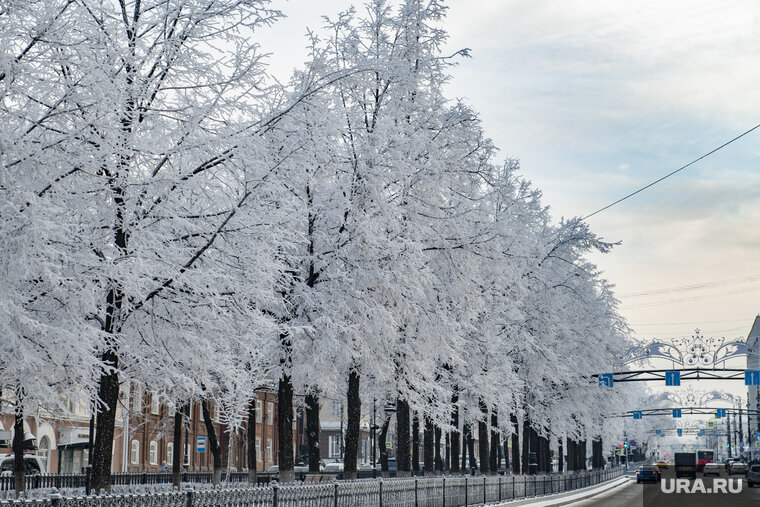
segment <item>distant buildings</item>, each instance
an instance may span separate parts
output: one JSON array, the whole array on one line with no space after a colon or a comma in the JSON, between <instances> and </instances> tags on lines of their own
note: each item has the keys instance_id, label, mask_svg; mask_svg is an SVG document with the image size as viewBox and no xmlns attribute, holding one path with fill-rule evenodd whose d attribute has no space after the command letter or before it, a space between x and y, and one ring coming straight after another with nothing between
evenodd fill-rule
<instances>
[{"instance_id":1,"label":"distant buildings","mask_svg":"<svg viewBox=\"0 0 760 507\"><path fill-rule=\"evenodd\" d=\"M760 370L760 315L756 317L747 339L747 343L749 352L747 356L747 370ZM760 386L748 386L749 394L749 408L752 410L760 410ZM754 434L760 432L760 418L756 417L750 417L751 423L749 430L750 439L754 439ZM755 447L755 452L758 452L759 448Z\"/></svg>"}]
</instances>

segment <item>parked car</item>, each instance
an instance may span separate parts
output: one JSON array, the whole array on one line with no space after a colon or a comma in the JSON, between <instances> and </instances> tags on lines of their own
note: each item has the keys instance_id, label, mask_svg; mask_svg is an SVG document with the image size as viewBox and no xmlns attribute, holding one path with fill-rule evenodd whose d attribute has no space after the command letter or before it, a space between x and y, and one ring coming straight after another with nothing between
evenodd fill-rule
<instances>
[{"instance_id":1,"label":"parked car","mask_svg":"<svg viewBox=\"0 0 760 507\"><path fill-rule=\"evenodd\" d=\"M734 461L736 462L731 463L728 471L729 475L738 474L748 474L748 469L747 464L739 461Z\"/></svg>"},{"instance_id":2,"label":"parked car","mask_svg":"<svg viewBox=\"0 0 760 507\"><path fill-rule=\"evenodd\" d=\"M664 469L668 469L669 465L667 461L663 460L661 460L657 462L656 465L660 470Z\"/></svg>"},{"instance_id":3,"label":"parked car","mask_svg":"<svg viewBox=\"0 0 760 507\"><path fill-rule=\"evenodd\" d=\"M752 465L749 470L747 474L747 482L749 487L754 487L755 484L760 484L760 465Z\"/></svg>"},{"instance_id":4,"label":"parked car","mask_svg":"<svg viewBox=\"0 0 760 507\"><path fill-rule=\"evenodd\" d=\"M343 472L344 470L344 464L339 462L333 462L335 463L330 463L326 464L323 470L323 472L328 473L336 473Z\"/></svg>"},{"instance_id":5,"label":"parked car","mask_svg":"<svg viewBox=\"0 0 760 507\"><path fill-rule=\"evenodd\" d=\"M716 476L720 476L720 465L717 463L709 462L703 465L703 475L705 476L712 475Z\"/></svg>"},{"instance_id":6,"label":"parked car","mask_svg":"<svg viewBox=\"0 0 760 507\"><path fill-rule=\"evenodd\" d=\"M272 467L271 465L267 471L267 473L279 473L279 469L278 465L273 465Z\"/></svg>"},{"instance_id":7,"label":"parked car","mask_svg":"<svg viewBox=\"0 0 760 507\"><path fill-rule=\"evenodd\" d=\"M712 459L708 459L704 458L706 459L699 459L697 463L697 471L699 472L703 471L704 468L707 463L712 463Z\"/></svg>"},{"instance_id":8,"label":"parked car","mask_svg":"<svg viewBox=\"0 0 760 507\"><path fill-rule=\"evenodd\" d=\"M372 465L370 464L359 464L361 465L357 465L357 471L363 472L367 472L372 471Z\"/></svg>"},{"instance_id":9,"label":"parked car","mask_svg":"<svg viewBox=\"0 0 760 507\"><path fill-rule=\"evenodd\" d=\"M295 465L294 468L294 472L297 473L308 473L309 471L309 466L307 465Z\"/></svg>"},{"instance_id":10,"label":"parked car","mask_svg":"<svg viewBox=\"0 0 760 507\"><path fill-rule=\"evenodd\" d=\"M388 470L391 471L396 471L397 469L396 458L388 458ZM376 470L380 471L381 469L381 463L378 461L376 464Z\"/></svg>"},{"instance_id":11,"label":"parked car","mask_svg":"<svg viewBox=\"0 0 760 507\"><path fill-rule=\"evenodd\" d=\"M44 469L44 463L40 457L36 455L27 455L24 456L25 475L40 475ZM13 476L13 468L14 456L11 454L6 454L4 455L0 455L0 476Z\"/></svg>"},{"instance_id":12,"label":"parked car","mask_svg":"<svg viewBox=\"0 0 760 507\"><path fill-rule=\"evenodd\" d=\"M660 473L657 467L651 466L642 466L637 470L636 475L637 483L646 482L656 482L660 480Z\"/></svg>"}]
</instances>

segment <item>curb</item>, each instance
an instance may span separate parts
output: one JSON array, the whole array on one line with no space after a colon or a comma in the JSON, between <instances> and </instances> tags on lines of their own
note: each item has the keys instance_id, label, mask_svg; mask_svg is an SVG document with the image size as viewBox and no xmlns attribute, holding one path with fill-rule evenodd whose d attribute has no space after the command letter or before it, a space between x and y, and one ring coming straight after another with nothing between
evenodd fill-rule
<instances>
[{"instance_id":1,"label":"curb","mask_svg":"<svg viewBox=\"0 0 760 507\"><path fill-rule=\"evenodd\" d=\"M584 489L561 493L556 495L550 495L542 497L535 497L527 499L523 499L510 502L494 504L490 507L513 507L523 505L534 505L538 504L544 507L557 507L570 504L588 499L595 496L607 493L619 487L626 486L631 482L632 479L622 476L600 485L591 486L592 489L584 488Z\"/></svg>"}]
</instances>

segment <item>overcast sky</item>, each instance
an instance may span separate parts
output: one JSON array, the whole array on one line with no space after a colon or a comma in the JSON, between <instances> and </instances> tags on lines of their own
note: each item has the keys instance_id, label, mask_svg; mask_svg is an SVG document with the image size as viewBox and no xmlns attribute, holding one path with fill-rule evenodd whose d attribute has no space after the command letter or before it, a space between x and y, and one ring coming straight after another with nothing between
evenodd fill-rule
<instances>
[{"instance_id":1,"label":"overcast sky","mask_svg":"<svg viewBox=\"0 0 760 507\"><path fill-rule=\"evenodd\" d=\"M554 217L584 216L713 149L760 122L760 4L755 0L722 2L641 0L575 0L569 1L451 0L446 28L450 35L448 50L471 48L472 58L461 61L448 88L449 96L463 98L480 112L487 133L501 150L500 155L520 158L524 175L542 190ZM689 336L699 327L706 336L745 337L760 307L760 129L638 196L589 219L593 229L607 240L623 242L612 253L592 258L617 287L624 315L639 338ZM271 71L283 80L305 60L305 28L321 29L321 15L332 16L356 3L349 0L273 0L288 18L261 32L260 43L271 55ZM635 295L662 289L676 289L657 294Z\"/></svg>"}]
</instances>

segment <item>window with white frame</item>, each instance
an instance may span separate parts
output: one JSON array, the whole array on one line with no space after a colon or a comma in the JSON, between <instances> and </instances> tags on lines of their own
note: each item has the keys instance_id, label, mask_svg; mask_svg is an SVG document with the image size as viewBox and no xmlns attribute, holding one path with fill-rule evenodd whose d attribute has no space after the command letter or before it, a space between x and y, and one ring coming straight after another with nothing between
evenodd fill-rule
<instances>
[{"instance_id":1,"label":"window with white frame","mask_svg":"<svg viewBox=\"0 0 760 507\"><path fill-rule=\"evenodd\" d=\"M185 450L183 458L183 464L189 466L190 464L190 456L191 448L190 444L185 444Z\"/></svg>"},{"instance_id":2,"label":"window with white frame","mask_svg":"<svg viewBox=\"0 0 760 507\"><path fill-rule=\"evenodd\" d=\"M158 393L154 391L151 395L151 414L158 415L159 413L159 395Z\"/></svg>"},{"instance_id":3,"label":"window with white frame","mask_svg":"<svg viewBox=\"0 0 760 507\"><path fill-rule=\"evenodd\" d=\"M142 408L142 390L139 385L135 384L134 389L132 401L132 410L136 412L140 412Z\"/></svg>"},{"instance_id":4,"label":"window with white frame","mask_svg":"<svg viewBox=\"0 0 760 507\"><path fill-rule=\"evenodd\" d=\"M272 439L267 439L267 461L272 462L273 460L273 454Z\"/></svg>"},{"instance_id":5,"label":"window with white frame","mask_svg":"<svg viewBox=\"0 0 760 507\"><path fill-rule=\"evenodd\" d=\"M267 402L267 424L272 426L273 422L274 408L274 403L272 402Z\"/></svg>"},{"instance_id":6,"label":"window with white frame","mask_svg":"<svg viewBox=\"0 0 760 507\"><path fill-rule=\"evenodd\" d=\"M256 423L261 423L262 421L262 401L260 400L256 400L255 403L256 419Z\"/></svg>"},{"instance_id":7,"label":"window with white frame","mask_svg":"<svg viewBox=\"0 0 760 507\"><path fill-rule=\"evenodd\" d=\"M140 444L138 440L132 440L131 447L131 455L130 460L131 464L139 464L139 446Z\"/></svg>"},{"instance_id":8,"label":"window with white frame","mask_svg":"<svg viewBox=\"0 0 760 507\"><path fill-rule=\"evenodd\" d=\"M328 457L333 458L340 457L340 437L336 435L337 436L328 436Z\"/></svg>"},{"instance_id":9,"label":"window with white frame","mask_svg":"<svg viewBox=\"0 0 760 507\"><path fill-rule=\"evenodd\" d=\"M155 441L151 441L149 447L149 461L151 465L156 465L158 462L158 449L157 442Z\"/></svg>"},{"instance_id":10,"label":"window with white frame","mask_svg":"<svg viewBox=\"0 0 760 507\"><path fill-rule=\"evenodd\" d=\"M173 464L173 443L169 442L171 443L167 443L167 454L166 459L167 463L172 464Z\"/></svg>"},{"instance_id":11,"label":"window with white frame","mask_svg":"<svg viewBox=\"0 0 760 507\"><path fill-rule=\"evenodd\" d=\"M262 461L261 446L261 438L257 436L255 440L255 446L256 458L257 462L258 462Z\"/></svg>"}]
</instances>

